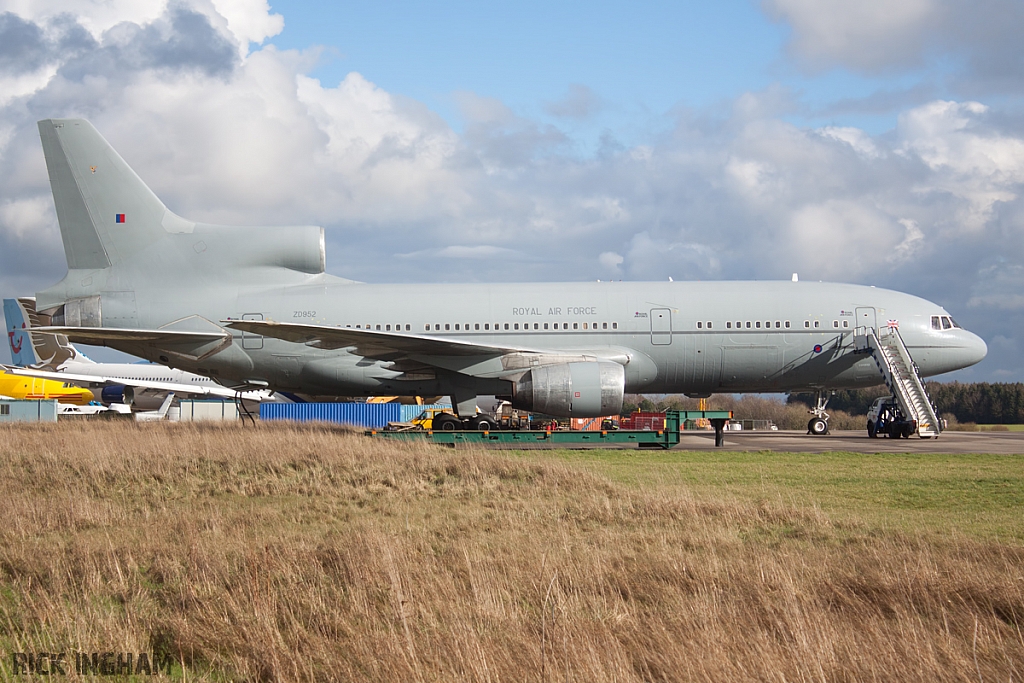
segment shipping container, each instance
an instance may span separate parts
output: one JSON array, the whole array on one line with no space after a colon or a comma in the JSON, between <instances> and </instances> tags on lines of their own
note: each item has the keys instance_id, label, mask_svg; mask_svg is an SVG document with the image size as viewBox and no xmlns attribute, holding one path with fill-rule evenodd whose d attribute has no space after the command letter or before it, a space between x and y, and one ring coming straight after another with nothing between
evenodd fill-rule
<instances>
[{"instance_id":1,"label":"shipping container","mask_svg":"<svg viewBox=\"0 0 1024 683\"><path fill-rule=\"evenodd\" d=\"M408 422L416 418L424 411L428 409L437 409L449 411L453 410L451 404L432 404L428 405L401 405L401 422Z\"/></svg>"},{"instance_id":2,"label":"shipping container","mask_svg":"<svg viewBox=\"0 0 1024 683\"><path fill-rule=\"evenodd\" d=\"M239 419L239 411L236 403L232 401L186 400L181 400L180 405L179 421L230 421Z\"/></svg>"},{"instance_id":3,"label":"shipping container","mask_svg":"<svg viewBox=\"0 0 1024 683\"><path fill-rule=\"evenodd\" d=\"M329 422L367 428L383 428L390 422L399 422L402 416L401 405L396 403L379 403L375 404L334 402L326 403L269 403L265 402L260 405L260 420L288 420L304 422L315 421Z\"/></svg>"},{"instance_id":4,"label":"shipping container","mask_svg":"<svg viewBox=\"0 0 1024 683\"><path fill-rule=\"evenodd\" d=\"M9 422L57 422L58 400L25 400L3 399L0 403L0 423Z\"/></svg>"}]
</instances>

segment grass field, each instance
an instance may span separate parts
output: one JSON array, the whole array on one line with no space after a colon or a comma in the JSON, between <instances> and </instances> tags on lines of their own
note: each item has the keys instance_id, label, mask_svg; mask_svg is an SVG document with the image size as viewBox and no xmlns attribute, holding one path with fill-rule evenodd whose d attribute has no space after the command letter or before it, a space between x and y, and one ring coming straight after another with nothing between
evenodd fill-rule
<instances>
[{"instance_id":1,"label":"grass field","mask_svg":"<svg viewBox=\"0 0 1024 683\"><path fill-rule=\"evenodd\" d=\"M1020 531L1022 456L810 455L615 451L499 453L381 442L315 427L82 424L0 428L0 676L11 676L11 652L157 652L175 657L175 677L211 681L677 681L1021 680L1024 675L1024 534Z\"/></svg>"},{"instance_id":2,"label":"grass field","mask_svg":"<svg viewBox=\"0 0 1024 683\"><path fill-rule=\"evenodd\" d=\"M950 537L962 536L1024 544L1024 455L948 454L821 453L642 451L620 450L603 452L559 451L557 456L610 479L647 490L682 491L719 500L730 499L748 503L763 503L821 510L832 519L871 528Z\"/></svg>"}]
</instances>

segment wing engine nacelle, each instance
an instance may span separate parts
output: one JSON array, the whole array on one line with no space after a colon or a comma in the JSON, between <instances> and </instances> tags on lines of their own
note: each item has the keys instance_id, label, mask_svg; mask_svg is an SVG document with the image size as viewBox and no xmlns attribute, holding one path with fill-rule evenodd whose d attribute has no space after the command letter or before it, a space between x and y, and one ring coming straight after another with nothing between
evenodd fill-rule
<instances>
[{"instance_id":1,"label":"wing engine nacelle","mask_svg":"<svg viewBox=\"0 0 1024 683\"><path fill-rule=\"evenodd\" d=\"M624 367L616 362L594 362L578 362L543 366L531 369L515 383L512 402L515 407L559 417L596 417L618 414L622 409L625 379Z\"/></svg>"},{"instance_id":2,"label":"wing engine nacelle","mask_svg":"<svg viewBox=\"0 0 1024 683\"><path fill-rule=\"evenodd\" d=\"M128 405L134 404L135 393L133 387L122 385L109 385L102 388L101 397L102 404L108 406L113 403L122 403Z\"/></svg>"}]
</instances>

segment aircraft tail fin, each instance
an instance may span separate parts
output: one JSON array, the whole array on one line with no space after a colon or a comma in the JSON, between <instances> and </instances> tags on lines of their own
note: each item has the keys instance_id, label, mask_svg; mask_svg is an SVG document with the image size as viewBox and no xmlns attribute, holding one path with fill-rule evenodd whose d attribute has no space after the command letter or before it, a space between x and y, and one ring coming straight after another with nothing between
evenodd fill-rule
<instances>
[{"instance_id":1,"label":"aircraft tail fin","mask_svg":"<svg viewBox=\"0 0 1024 683\"><path fill-rule=\"evenodd\" d=\"M39 363L39 358L36 354L29 331L28 318L16 299L4 299L3 304L6 328L13 364L22 367L30 366Z\"/></svg>"},{"instance_id":2,"label":"aircraft tail fin","mask_svg":"<svg viewBox=\"0 0 1024 683\"><path fill-rule=\"evenodd\" d=\"M58 370L68 359L86 363L94 363L72 345L65 335L41 333L32 330L47 323L37 314L34 298L23 297L16 299L4 299L4 309L13 363L20 367L31 367Z\"/></svg>"},{"instance_id":3,"label":"aircraft tail fin","mask_svg":"<svg viewBox=\"0 0 1024 683\"><path fill-rule=\"evenodd\" d=\"M37 122L69 269L102 269L118 263L144 250L168 232L186 232L193 224L171 213L156 196L89 122L81 119L48 119Z\"/></svg>"}]
</instances>

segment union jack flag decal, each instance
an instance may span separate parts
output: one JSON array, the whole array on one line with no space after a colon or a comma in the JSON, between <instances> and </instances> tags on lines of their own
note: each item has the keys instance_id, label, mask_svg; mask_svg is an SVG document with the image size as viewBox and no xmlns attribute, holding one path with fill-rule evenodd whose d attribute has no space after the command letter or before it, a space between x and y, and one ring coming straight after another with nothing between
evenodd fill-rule
<instances>
[{"instance_id":1,"label":"union jack flag decal","mask_svg":"<svg viewBox=\"0 0 1024 683\"><path fill-rule=\"evenodd\" d=\"M899 321L894 319L891 319L887 321L887 325L889 328L893 328L898 329L899 325Z\"/></svg>"}]
</instances>

